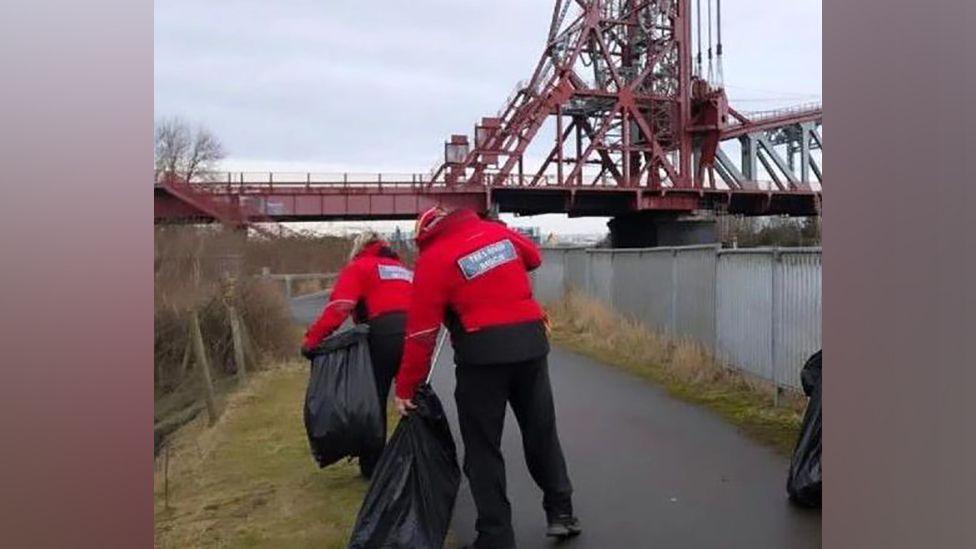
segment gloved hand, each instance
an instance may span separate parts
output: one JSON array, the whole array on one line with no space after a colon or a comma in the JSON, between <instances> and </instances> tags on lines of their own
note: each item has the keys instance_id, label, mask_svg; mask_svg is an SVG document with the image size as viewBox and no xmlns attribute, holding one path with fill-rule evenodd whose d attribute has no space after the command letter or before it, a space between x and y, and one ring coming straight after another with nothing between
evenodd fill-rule
<instances>
[{"instance_id":1,"label":"gloved hand","mask_svg":"<svg viewBox=\"0 0 976 549\"><path fill-rule=\"evenodd\" d=\"M547 338L551 338L552 330L552 325L551 320L547 313L543 311L543 316L542 320L544 325L545 331Z\"/></svg>"},{"instance_id":2,"label":"gloved hand","mask_svg":"<svg viewBox=\"0 0 976 549\"><path fill-rule=\"evenodd\" d=\"M304 346L301 347L301 353L303 357L309 360L313 360L316 355L315 350Z\"/></svg>"},{"instance_id":3,"label":"gloved hand","mask_svg":"<svg viewBox=\"0 0 976 549\"><path fill-rule=\"evenodd\" d=\"M402 399L398 397L395 397L395 405L398 412L401 416L407 416L411 411L416 409L416 405L412 401L412 399Z\"/></svg>"}]
</instances>

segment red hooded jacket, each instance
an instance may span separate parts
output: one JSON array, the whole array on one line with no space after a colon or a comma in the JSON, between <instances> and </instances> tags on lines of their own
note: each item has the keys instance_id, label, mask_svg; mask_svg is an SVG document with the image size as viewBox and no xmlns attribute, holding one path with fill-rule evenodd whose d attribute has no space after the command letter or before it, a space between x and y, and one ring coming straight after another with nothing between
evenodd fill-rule
<instances>
[{"instance_id":1,"label":"red hooded jacket","mask_svg":"<svg viewBox=\"0 0 976 549\"><path fill-rule=\"evenodd\" d=\"M308 349L313 348L340 326L351 312L355 313L354 318L356 322L366 322L386 314L406 311L410 302L413 273L403 265L385 242L377 241L368 245L347 264L340 273L328 302L318 319L309 327L305 335L303 346Z\"/></svg>"},{"instance_id":2,"label":"red hooded jacket","mask_svg":"<svg viewBox=\"0 0 976 549\"><path fill-rule=\"evenodd\" d=\"M444 322L450 330L457 365L519 362L538 357L548 352L543 310L533 297L529 272L541 265L541 255L533 242L499 223L482 220L471 210L459 210L447 215L427 232L416 237L420 253L417 260L414 288L407 319L407 332L403 357L396 382L396 393L399 398L412 398L417 385L427 376L440 325Z\"/></svg>"}]
</instances>

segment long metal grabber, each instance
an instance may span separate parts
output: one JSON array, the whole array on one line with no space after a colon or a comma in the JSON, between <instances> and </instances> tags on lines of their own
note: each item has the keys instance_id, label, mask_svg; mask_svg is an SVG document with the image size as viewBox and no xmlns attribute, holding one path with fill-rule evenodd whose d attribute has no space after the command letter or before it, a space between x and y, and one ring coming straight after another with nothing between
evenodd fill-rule
<instances>
[{"instance_id":1,"label":"long metal grabber","mask_svg":"<svg viewBox=\"0 0 976 549\"><path fill-rule=\"evenodd\" d=\"M441 327L439 331L438 341L430 365L427 377L425 383L429 384L444 344L448 332L445 328Z\"/></svg>"}]
</instances>

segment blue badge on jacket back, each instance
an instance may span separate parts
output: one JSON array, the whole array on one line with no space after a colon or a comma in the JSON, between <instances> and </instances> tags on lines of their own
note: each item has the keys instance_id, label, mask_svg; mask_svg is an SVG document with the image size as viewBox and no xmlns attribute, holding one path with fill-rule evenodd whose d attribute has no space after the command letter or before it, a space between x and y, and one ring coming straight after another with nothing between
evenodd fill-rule
<instances>
[{"instance_id":1,"label":"blue badge on jacket back","mask_svg":"<svg viewBox=\"0 0 976 549\"><path fill-rule=\"evenodd\" d=\"M480 276L499 266L516 260L518 256L511 240L505 239L479 249L459 259L457 263L466 279L471 280Z\"/></svg>"},{"instance_id":2,"label":"blue badge on jacket back","mask_svg":"<svg viewBox=\"0 0 976 549\"><path fill-rule=\"evenodd\" d=\"M401 280L409 282L412 282L413 278L413 272L401 266L393 265L378 265L378 275L381 280Z\"/></svg>"}]
</instances>

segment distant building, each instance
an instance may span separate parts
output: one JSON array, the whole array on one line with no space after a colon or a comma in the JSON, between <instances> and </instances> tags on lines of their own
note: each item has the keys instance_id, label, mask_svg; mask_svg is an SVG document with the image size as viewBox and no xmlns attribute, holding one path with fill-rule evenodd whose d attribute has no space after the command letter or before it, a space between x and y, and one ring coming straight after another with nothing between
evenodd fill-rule
<instances>
[{"instance_id":1,"label":"distant building","mask_svg":"<svg viewBox=\"0 0 976 549\"><path fill-rule=\"evenodd\" d=\"M521 234L525 236L537 244L541 244L541 230L537 227L515 227L514 229Z\"/></svg>"},{"instance_id":2,"label":"distant building","mask_svg":"<svg viewBox=\"0 0 976 549\"><path fill-rule=\"evenodd\" d=\"M602 234L591 233L583 234L556 234L552 233L545 239L545 246L552 247L593 247L598 245L606 239L606 233Z\"/></svg>"}]
</instances>

